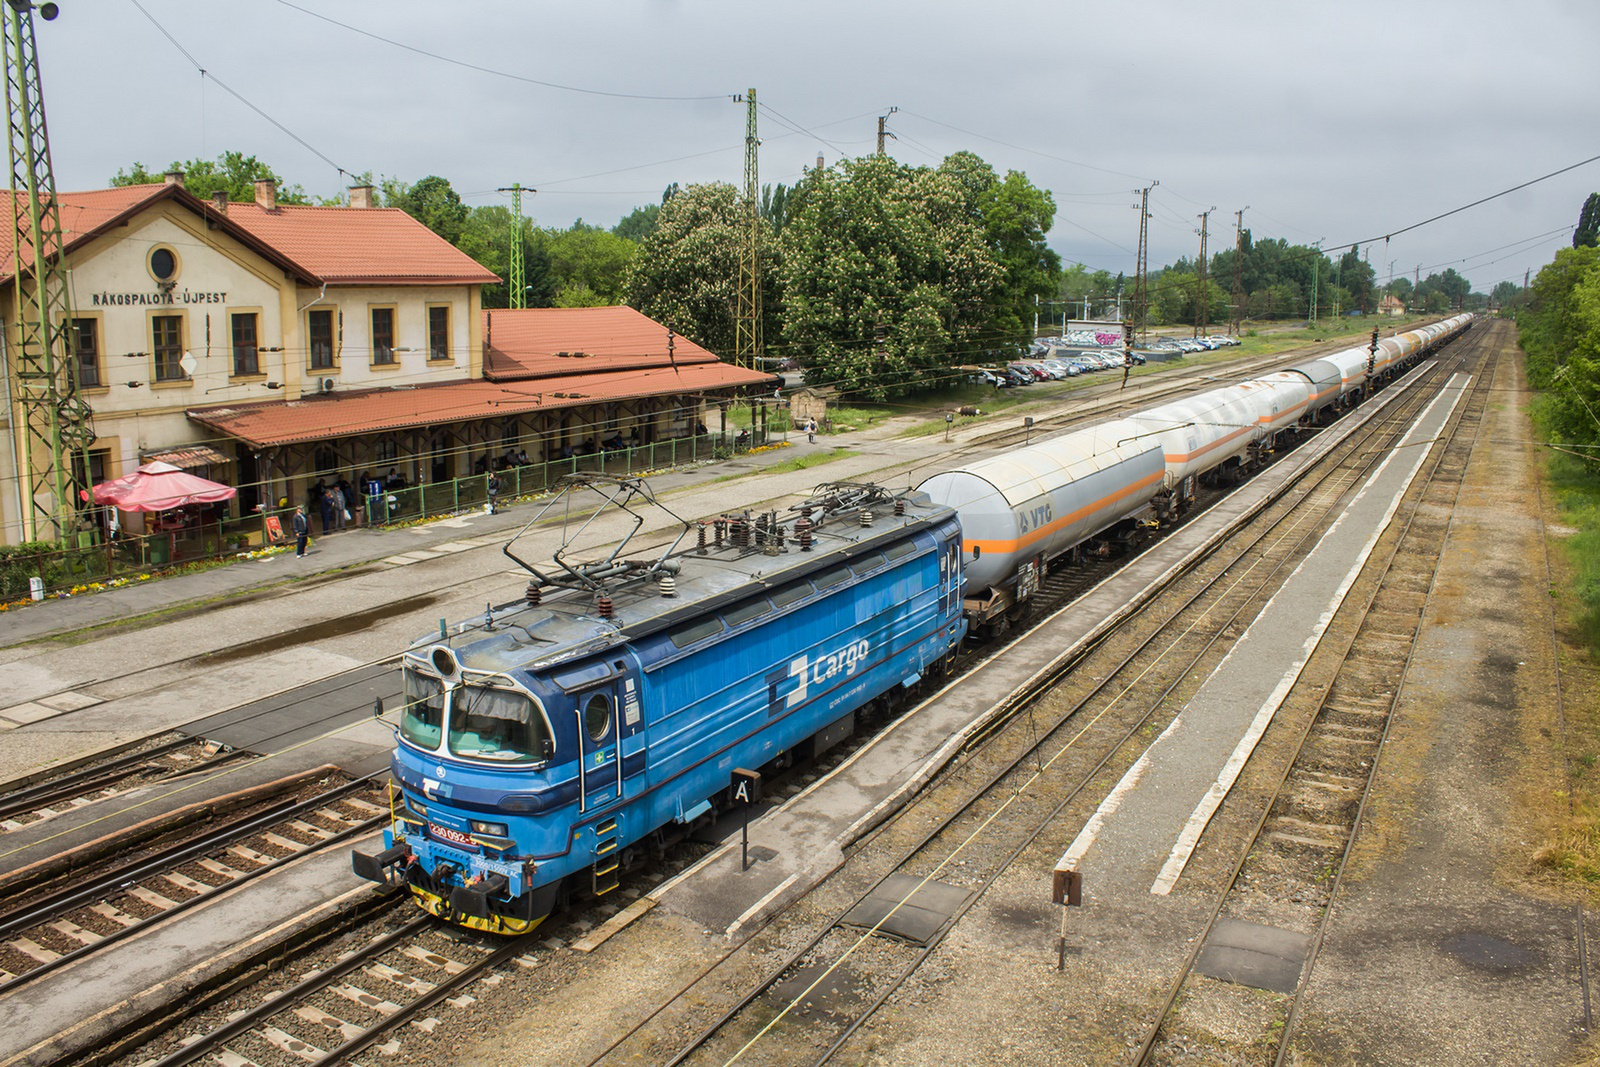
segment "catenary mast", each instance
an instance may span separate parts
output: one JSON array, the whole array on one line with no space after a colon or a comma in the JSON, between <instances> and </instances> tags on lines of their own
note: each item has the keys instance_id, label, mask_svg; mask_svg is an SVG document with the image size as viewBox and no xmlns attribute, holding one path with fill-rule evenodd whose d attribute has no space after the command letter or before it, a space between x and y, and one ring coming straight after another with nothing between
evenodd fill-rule
<instances>
[{"instance_id":1,"label":"catenary mast","mask_svg":"<svg viewBox=\"0 0 1600 1067\"><path fill-rule=\"evenodd\" d=\"M48 143L40 71L33 29L34 9L48 22L57 15L55 3L34 4L28 0L7 0L3 10L6 23L5 67L15 254L16 340L6 345L6 367L16 422L19 507L24 539L66 541L81 522L76 498L80 474L73 469L75 460L87 478L87 451L94 438L90 410L79 394L71 333L72 315L63 250L63 238Z\"/></svg>"}]
</instances>

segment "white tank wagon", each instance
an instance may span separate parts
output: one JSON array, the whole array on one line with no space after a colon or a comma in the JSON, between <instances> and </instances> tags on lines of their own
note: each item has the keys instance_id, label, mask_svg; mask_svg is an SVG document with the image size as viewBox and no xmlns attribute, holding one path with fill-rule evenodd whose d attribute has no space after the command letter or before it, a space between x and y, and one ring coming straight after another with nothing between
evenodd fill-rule
<instances>
[{"instance_id":1,"label":"white tank wagon","mask_svg":"<svg viewBox=\"0 0 1600 1067\"><path fill-rule=\"evenodd\" d=\"M1319 422L1322 413L1337 406L1343 392L1343 376L1338 366L1325 359L1320 359L1301 364L1278 373L1291 373L1303 376L1309 384L1307 405L1303 417L1306 422Z\"/></svg>"},{"instance_id":2,"label":"white tank wagon","mask_svg":"<svg viewBox=\"0 0 1600 1067\"><path fill-rule=\"evenodd\" d=\"M1131 526L1150 512L1151 499L1165 488L1166 468L1163 447L1141 424L1128 420L1115 420L933 476L917 486L919 491L957 511L962 525L965 578L964 604L971 624L998 633L1021 616L1048 563L1097 535L1106 535L1121 524Z\"/></svg>"},{"instance_id":3,"label":"white tank wagon","mask_svg":"<svg viewBox=\"0 0 1600 1067\"><path fill-rule=\"evenodd\" d=\"M1341 369L1342 395L1347 406L1358 401L1368 385L1369 378L1380 384L1390 378L1409 362L1428 353L1466 329L1473 320L1472 314L1462 314L1428 325L1379 339L1375 354L1367 346L1342 350L1325 358Z\"/></svg>"}]
</instances>

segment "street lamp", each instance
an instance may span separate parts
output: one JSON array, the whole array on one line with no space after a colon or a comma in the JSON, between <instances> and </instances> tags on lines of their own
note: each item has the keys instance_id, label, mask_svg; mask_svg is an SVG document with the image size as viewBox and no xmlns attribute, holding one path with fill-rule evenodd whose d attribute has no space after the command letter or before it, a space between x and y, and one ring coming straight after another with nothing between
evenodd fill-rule
<instances>
[{"instance_id":1,"label":"street lamp","mask_svg":"<svg viewBox=\"0 0 1600 1067\"><path fill-rule=\"evenodd\" d=\"M948 442L950 438L950 433L954 418L954 414L948 412L944 415L946 426L945 437L945 441Z\"/></svg>"}]
</instances>

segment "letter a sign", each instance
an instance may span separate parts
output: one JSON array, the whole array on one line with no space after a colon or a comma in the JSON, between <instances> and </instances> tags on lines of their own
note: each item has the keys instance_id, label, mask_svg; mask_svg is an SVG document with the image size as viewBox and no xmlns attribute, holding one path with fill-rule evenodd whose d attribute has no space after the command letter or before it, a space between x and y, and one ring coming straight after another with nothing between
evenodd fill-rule
<instances>
[{"instance_id":1,"label":"letter a sign","mask_svg":"<svg viewBox=\"0 0 1600 1067\"><path fill-rule=\"evenodd\" d=\"M748 806L760 802L760 788L761 776L758 772L737 768L732 772L731 785L731 799L736 803Z\"/></svg>"}]
</instances>

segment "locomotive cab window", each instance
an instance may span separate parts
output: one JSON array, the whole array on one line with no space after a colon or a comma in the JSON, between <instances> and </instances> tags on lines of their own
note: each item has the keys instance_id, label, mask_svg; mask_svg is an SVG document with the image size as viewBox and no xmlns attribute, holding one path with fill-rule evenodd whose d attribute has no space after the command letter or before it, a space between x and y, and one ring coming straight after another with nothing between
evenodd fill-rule
<instances>
[{"instance_id":1,"label":"locomotive cab window","mask_svg":"<svg viewBox=\"0 0 1600 1067\"><path fill-rule=\"evenodd\" d=\"M400 727L402 737L416 746L432 751L437 749L440 744L444 705L444 687L439 679L427 676L407 668L403 673L403 688L402 693L404 704Z\"/></svg>"},{"instance_id":2,"label":"locomotive cab window","mask_svg":"<svg viewBox=\"0 0 1600 1067\"><path fill-rule=\"evenodd\" d=\"M526 694L512 689L462 684L452 689L449 716L449 750L454 755L495 761L524 762L548 759L553 754L554 745L543 717Z\"/></svg>"},{"instance_id":3,"label":"locomotive cab window","mask_svg":"<svg viewBox=\"0 0 1600 1067\"><path fill-rule=\"evenodd\" d=\"M610 731L611 721L611 701L605 694L593 694L585 704L583 713L584 727L591 740L598 742L605 740Z\"/></svg>"}]
</instances>

